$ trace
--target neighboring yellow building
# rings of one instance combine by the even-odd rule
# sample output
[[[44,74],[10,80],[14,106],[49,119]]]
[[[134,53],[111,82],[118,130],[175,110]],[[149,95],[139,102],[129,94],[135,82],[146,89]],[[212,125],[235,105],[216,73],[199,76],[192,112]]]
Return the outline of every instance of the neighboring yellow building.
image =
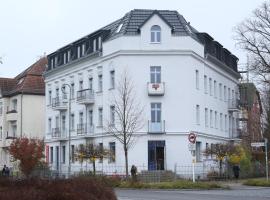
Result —
[[[14,162],[12,163],[8,152],[8,148],[14,138],[25,136],[31,138],[42,138],[45,130],[45,87],[43,77],[42,75],[46,68],[47,62],[47,58],[43,57],[24,71],[14,78],[0,78],[0,168],[5,164],[9,167],[16,167]]]

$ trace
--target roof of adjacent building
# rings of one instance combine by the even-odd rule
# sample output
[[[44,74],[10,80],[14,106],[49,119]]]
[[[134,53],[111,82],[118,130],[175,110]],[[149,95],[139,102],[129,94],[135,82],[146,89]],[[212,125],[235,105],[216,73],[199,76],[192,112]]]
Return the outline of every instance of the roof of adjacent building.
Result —
[[[219,64],[228,66],[231,70],[237,73],[237,64],[238,58],[229,51],[223,47],[220,43],[214,40],[209,34],[200,32],[198,31],[187,22],[183,16],[179,14],[177,10],[162,10],[140,9],[134,9],[127,13],[121,18],[104,27],[65,46],[59,49],[48,56],[49,60],[54,56],[61,53],[69,48],[70,49],[82,42],[89,39],[97,34],[103,34],[102,38],[103,42],[114,38],[123,35],[139,35],[141,27],[154,15],[158,15],[171,29],[171,33],[176,36],[190,36],[205,46],[205,57],[211,61]],[[50,63],[48,70],[51,70]],[[63,63],[59,64],[62,65]]]
[[[45,95],[45,85],[43,77],[43,74],[46,69],[47,61],[47,57],[43,57],[40,59],[21,73],[15,77],[13,78],[0,78],[0,90],[2,94],[3,97],[8,97],[13,96],[18,94],[22,94]]]

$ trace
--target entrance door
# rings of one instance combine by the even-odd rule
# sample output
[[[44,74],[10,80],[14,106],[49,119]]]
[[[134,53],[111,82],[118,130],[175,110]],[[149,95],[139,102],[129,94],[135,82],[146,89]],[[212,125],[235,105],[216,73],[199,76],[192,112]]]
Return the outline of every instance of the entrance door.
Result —
[[[165,141],[148,141],[148,170],[164,170],[165,154],[164,155],[165,147]]]

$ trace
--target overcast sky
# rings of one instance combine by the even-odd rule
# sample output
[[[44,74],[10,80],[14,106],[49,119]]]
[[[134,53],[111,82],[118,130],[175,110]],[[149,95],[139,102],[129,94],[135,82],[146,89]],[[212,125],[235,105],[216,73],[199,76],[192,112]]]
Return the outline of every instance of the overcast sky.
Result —
[[[208,33],[225,47],[239,57],[241,63],[246,62],[245,54],[240,50],[235,48],[235,43],[233,39],[233,27],[243,20],[251,15],[253,10],[261,4],[264,0],[94,0],[0,0],[0,55],[4,64],[0,64],[0,77],[13,77],[35,62],[44,53],[48,54],[69,43],[100,28],[121,17],[126,13],[135,8],[152,9],[163,9],[176,10],[199,31]]]

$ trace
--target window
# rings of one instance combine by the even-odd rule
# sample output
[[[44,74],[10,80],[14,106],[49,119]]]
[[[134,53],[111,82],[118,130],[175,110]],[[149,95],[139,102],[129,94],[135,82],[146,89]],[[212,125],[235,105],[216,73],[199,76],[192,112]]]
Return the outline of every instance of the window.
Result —
[[[225,118],[224,121],[225,121],[224,125],[225,123],[224,128],[225,126],[224,130],[227,132],[228,129],[227,124],[227,115],[225,113]]]
[[[160,123],[161,121],[161,103],[151,103],[151,122],[154,123]]]
[[[75,84],[73,83],[71,83],[71,99],[74,99],[75,93]]]
[[[71,162],[74,163],[75,161],[75,146],[73,145],[71,145]]]
[[[62,163],[65,163],[66,157],[65,158],[66,154],[66,150],[65,146],[62,146]]]
[[[12,133],[12,137],[16,137],[17,135],[17,126],[16,122],[11,124]]]
[[[196,70],[196,89],[199,89],[199,72],[200,71]]]
[[[115,124],[115,106],[113,105],[111,106],[110,107],[110,125],[114,126]]]
[[[224,86],[224,101],[227,101],[227,88],[228,87]]]
[[[99,143],[99,149],[102,153],[103,152],[104,148],[103,147],[103,143]],[[103,161],[103,157],[101,153],[100,159],[99,157],[99,162],[102,163]]]
[[[89,79],[89,89],[92,90],[93,90],[93,78],[91,76]]]
[[[56,127],[54,128],[59,128],[59,116],[56,116],[55,119],[55,125]]]
[[[115,71],[110,71],[110,88],[113,89],[115,88]]]
[[[222,85],[223,84],[219,83],[219,99],[222,100]]]
[[[220,113],[220,130],[223,130],[223,115],[224,114]]]
[[[82,56],[86,55],[85,54],[85,44],[82,44]]]
[[[52,91],[50,91],[52,90],[48,91],[48,105],[51,105],[52,103]]]
[[[200,106],[198,105],[196,105],[196,124],[199,125],[200,123]]]
[[[215,79],[214,82],[214,97],[217,98],[217,83]]]
[[[17,99],[13,99],[12,102],[12,110],[17,111]]]
[[[151,43],[160,43],[161,41],[161,30],[160,26],[156,25],[155,25],[151,27]]]
[[[102,41],[100,36],[98,39],[98,49],[101,49],[102,47]]]
[[[109,159],[109,163],[115,162],[116,149],[115,148],[115,142],[110,142],[109,145],[110,154]]]
[[[3,137],[3,129],[1,125],[0,127],[0,139],[4,138]]]
[[[210,127],[213,128],[213,110],[210,110]]]
[[[99,126],[103,126],[103,108],[99,108],[98,111],[98,116],[99,117],[98,120],[99,118],[98,123]]]
[[[79,45],[77,48],[77,58],[80,58],[81,56],[81,47]]]
[[[79,115],[79,124],[83,124],[83,120],[84,116],[83,118],[83,112],[80,112]]]
[[[71,51],[69,50],[67,53],[67,62],[71,61],[70,60],[71,55]]]
[[[59,97],[59,88],[56,88],[56,97]]]
[[[161,67],[159,66],[151,66],[150,69],[150,79],[151,83],[161,83]]]
[[[66,59],[67,55],[65,52],[63,55],[63,64],[66,64],[66,61],[67,57]]]
[[[51,134],[52,130],[52,119],[50,117],[48,120],[48,134]]]
[[[62,117],[62,126],[61,128],[63,132],[64,134],[66,130],[66,117],[64,114]]]
[[[53,147],[50,147],[50,163],[53,163]]]
[[[204,89],[206,95],[207,93],[207,89],[208,91],[207,87],[208,89],[207,84],[207,77],[208,76],[204,75]]]
[[[228,88],[228,100],[232,99],[231,98],[231,90],[232,89]]]
[[[92,128],[93,124],[93,110],[89,110],[89,124]]]
[[[79,83],[79,90],[83,90],[83,80],[80,80]]]
[[[93,52],[97,51],[96,50],[96,39],[94,39],[93,42]]]
[[[205,127],[208,127],[208,108],[205,108]]]
[[[212,83],[212,78],[209,78],[209,92],[212,97],[213,93],[213,89],[212,86],[213,88]]]
[[[201,142],[196,142],[196,162],[201,162]]]
[[[70,119],[71,123],[70,121],[70,126],[71,130],[74,130],[75,126],[75,116],[72,112]]]
[[[218,123],[217,118],[217,111],[215,111],[215,128],[218,128],[218,124],[216,123]]]
[[[98,75],[98,88],[99,92],[102,92],[103,90],[103,85],[102,74]]]

